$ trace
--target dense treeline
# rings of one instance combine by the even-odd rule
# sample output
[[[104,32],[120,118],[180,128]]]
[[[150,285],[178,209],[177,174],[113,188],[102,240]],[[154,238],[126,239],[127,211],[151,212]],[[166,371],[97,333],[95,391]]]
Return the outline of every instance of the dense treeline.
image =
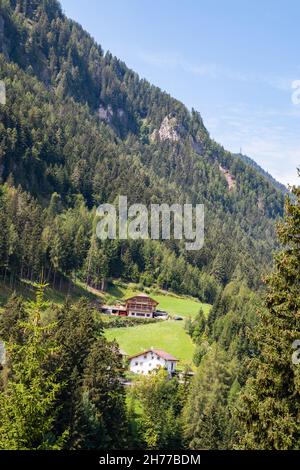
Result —
[[[185,412],[184,421],[185,438],[190,448],[217,449],[221,450],[234,448],[239,443],[240,431],[236,413],[237,401],[249,375],[249,359],[257,354],[257,348],[252,335],[259,321],[259,312],[263,312],[264,307],[259,296],[251,291],[242,283],[233,281],[219,294],[207,319],[206,320],[201,310],[194,321],[187,321],[186,328],[196,345],[194,361],[198,368],[196,378],[192,384]]]
[[[63,210],[60,197],[54,192],[48,207],[44,209],[30,196],[19,189],[5,185],[0,190],[0,220],[2,229],[0,235],[0,275],[4,281],[14,287],[19,277],[34,281],[42,278],[58,289],[64,277],[77,278],[89,285],[99,289],[105,287],[108,279],[117,278],[138,282],[148,287],[156,284],[162,288],[195,296],[207,302],[212,302],[220,289],[218,281],[212,276],[191,265],[183,255],[177,255],[165,245],[150,240],[146,243],[141,241],[99,240],[95,234],[95,223],[97,219],[95,211],[89,211],[82,197],[78,196],[73,207]]]
[[[260,286],[260,274],[271,261],[271,251],[274,246],[273,220],[282,214],[283,196],[272,184],[248,165],[229,153],[210,139],[199,114],[195,111],[189,112],[185,106],[138,77],[121,62],[102,50],[80,26],[64,17],[57,1],[44,1],[2,0],[0,14],[3,21],[2,41],[0,59],[0,78],[6,83],[7,95],[6,106],[0,107],[1,181],[17,186],[33,195],[44,209],[48,206],[54,193],[60,195],[62,211],[75,206],[78,195],[83,196],[89,210],[102,202],[113,202],[119,194],[127,195],[129,202],[156,203],[204,203],[206,212],[206,241],[204,250],[187,254],[180,243],[172,242],[167,245],[176,258],[182,257],[193,267],[214,277],[222,285],[239,275],[247,280],[249,286],[256,288]],[[165,117],[171,114],[176,123],[177,141],[151,139],[154,130],[160,127]],[[236,182],[235,190],[230,191],[219,165],[230,171]],[[178,286],[183,281],[170,280],[165,287]]]
[[[66,212],[68,207],[76,206],[79,194],[83,197],[88,207],[92,207],[95,203],[113,201],[118,194],[126,194],[130,202],[143,202],[148,203],[186,201],[181,192],[165,177],[163,181],[150,170],[146,169],[136,156],[122,155],[118,159],[121,143],[117,144],[110,140],[111,132],[107,127],[97,124],[84,109],[72,102],[61,104],[34,80],[24,75],[14,66],[8,66],[2,61],[8,88],[8,105],[0,109],[1,116],[0,131],[1,143],[2,181],[8,181],[11,186],[20,185],[37,198],[40,206],[45,207],[49,206],[49,212]],[[206,202],[206,244],[202,252],[188,253],[176,242],[169,243],[168,247],[176,257],[181,256],[193,267],[212,275],[223,285],[240,270],[251,285],[257,285],[259,278],[258,268],[270,262],[267,248],[273,245],[271,222],[264,215],[260,214],[261,225],[258,226],[255,243],[239,225],[236,215],[225,212],[220,201],[216,201],[216,192],[208,193],[194,202]],[[13,84],[18,82],[17,77],[21,77],[19,87],[16,91]],[[80,257],[75,262],[75,256],[73,262],[80,266]],[[227,199],[226,189],[222,188],[222,193]],[[43,210],[36,207],[37,216]],[[208,182],[203,180],[203,190]],[[71,241],[69,253],[73,253]],[[214,178],[214,173],[210,170],[211,177]],[[66,265],[65,273],[70,270]],[[216,173],[216,179],[221,177]],[[251,231],[256,230],[248,226]],[[63,237],[59,243],[63,244]]]
[[[299,190],[286,207],[286,220],[279,230],[280,241],[286,248],[276,259],[276,270],[269,280],[266,306],[261,301],[261,275],[270,268],[274,246],[274,221],[283,214],[283,194],[270,179],[211,140],[199,114],[143,80],[109,53],[104,54],[100,46],[77,24],[67,19],[56,0],[0,0],[0,79],[5,82],[7,95],[6,106],[0,105],[0,281],[16,287],[19,277],[35,281],[41,279],[59,289],[62,279],[77,279],[102,290],[109,278],[119,278],[195,296],[214,305],[207,319],[201,311],[195,320],[186,322],[186,328],[196,345],[194,361],[198,369],[194,381],[167,380],[163,372],[138,382],[132,397],[132,408],[127,411],[122,383],[124,371],[117,345],[106,342],[97,313],[83,300],[77,304],[66,302],[60,308],[45,304],[40,287],[36,302],[29,304],[13,295],[0,316],[0,340],[6,343],[7,362],[1,374],[0,405],[0,449],[72,449],[186,447],[201,449],[250,448],[299,449],[299,368],[291,362],[292,342],[299,337]],[[183,243],[176,241],[99,241],[96,236],[96,206],[101,203],[115,203],[118,195],[127,195],[129,203],[203,203],[206,211],[205,246],[201,251],[187,252]],[[173,140],[165,130],[164,138],[158,137],[163,122],[173,126]],[[139,401],[143,416],[136,417],[134,400]],[[230,190],[223,171],[228,172],[234,184]]]
[[[138,380],[125,401],[124,376],[126,365],[121,359],[117,344],[107,342],[103,335],[103,326],[98,314],[84,299],[73,305],[68,302],[58,308],[43,301],[43,286],[38,286],[36,302],[26,303],[15,295],[9,301],[0,317],[0,338],[6,344],[7,360],[1,372],[0,397],[0,449],[108,449],[120,448],[175,449],[187,447],[193,449],[299,449],[299,350],[295,351],[294,342],[299,339],[299,222],[300,192],[298,188],[295,192],[296,203],[286,202],[287,213],[285,221],[278,230],[280,240],[285,248],[277,255],[274,272],[269,278],[265,303],[243,283],[233,281],[219,294],[207,319],[201,310],[195,320],[186,322],[186,328],[196,344],[195,363],[199,368],[192,382],[184,372],[180,381],[176,378],[170,379],[163,370]],[[140,410],[136,413],[136,399]]]
[[[241,446],[248,449],[281,449],[300,450],[300,424],[299,420],[300,406],[300,341],[300,325],[299,321],[300,303],[300,187],[293,191],[295,200],[286,200],[286,213],[284,221],[278,228],[278,235],[280,242],[284,249],[276,255],[274,272],[267,279],[268,289],[266,300],[266,309],[263,315],[255,338],[260,354],[254,357],[250,364],[253,375],[248,381],[241,397],[241,402],[238,410],[242,432]]]
[[[278,226],[278,237],[284,249],[276,255],[274,272],[267,280],[267,291],[263,306],[259,296],[240,283],[230,283],[218,297],[206,321],[202,313],[192,322],[187,322],[186,327],[196,344],[195,363],[200,365],[195,380],[192,384],[187,405],[184,411],[184,429],[186,441],[191,448],[220,449],[300,450],[299,402],[300,392],[299,372],[299,340],[300,336],[299,317],[300,296],[299,289],[300,274],[299,267],[300,260],[299,241],[300,190],[295,188],[293,192],[295,200],[287,199],[285,221]]]
[[[73,305],[66,304],[61,307],[48,306],[43,299],[44,286],[38,286],[37,300],[29,305],[16,296],[12,296],[0,318],[0,337],[5,343],[7,351],[7,361],[1,376],[0,405],[0,449],[5,450],[52,449],[121,448],[126,446],[127,424],[124,389],[121,383],[123,371],[122,360],[116,344],[107,342],[104,338],[101,324],[87,302],[83,300]]]

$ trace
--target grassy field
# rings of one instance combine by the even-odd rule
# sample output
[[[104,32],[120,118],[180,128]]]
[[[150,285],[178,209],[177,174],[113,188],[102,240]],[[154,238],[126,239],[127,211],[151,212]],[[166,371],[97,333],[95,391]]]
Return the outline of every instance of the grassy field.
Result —
[[[180,316],[185,318],[190,317],[192,318],[196,316],[201,308],[207,316],[211,307],[209,304],[204,304],[197,300],[197,299],[184,296],[179,296],[172,293],[157,292],[147,288],[145,292],[158,302],[159,302],[158,309],[167,311],[170,314]],[[118,300],[123,301],[127,298],[142,293],[136,284],[125,284],[116,282],[110,286],[106,295],[105,296],[105,301],[112,304]]]
[[[152,347],[156,349],[162,349],[172,354],[180,360],[180,368],[185,364],[191,364],[194,352],[194,345],[191,339],[186,333],[184,329],[184,322],[178,322],[170,320],[168,321],[161,321],[154,324],[144,325],[127,328],[111,329],[106,330],[106,337],[110,340],[116,340],[122,350],[131,355],[141,352]]]
[[[179,368],[183,368],[186,363],[192,365],[192,361],[195,348],[193,343],[184,328],[184,321],[178,321],[171,320],[167,321],[159,321],[155,324],[143,325],[126,328],[106,329],[106,337],[110,340],[116,339],[121,349],[130,355],[138,353],[152,347],[158,349],[163,349],[177,357],[180,361]],[[203,304],[196,299],[184,296],[180,296],[170,293],[159,292],[147,288],[146,293],[159,302],[158,309],[167,311],[169,314],[186,318],[190,317],[195,318],[201,307],[207,316],[211,307],[209,304]],[[133,284],[116,283],[109,288],[106,300],[113,303],[118,300],[123,300],[131,296],[141,293],[137,285]]]
[[[158,309],[164,310],[173,315],[177,315],[183,317],[190,317],[192,318],[196,316],[201,308],[207,316],[211,307],[211,306],[207,304],[203,304],[196,300],[188,297],[181,297],[175,296],[171,294],[170,295],[154,294],[150,294],[152,298],[159,302]]]
[[[91,301],[96,301],[99,297],[91,292],[90,292],[80,285],[65,282],[60,285],[59,283],[55,288],[49,285],[45,291],[45,299],[50,302],[56,304],[61,304],[65,301],[67,297],[70,297],[74,302],[78,300],[82,297],[87,297]],[[32,282],[21,280],[13,288],[8,283],[0,282],[0,309],[4,306],[11,295],[15,292],[19,295],[24,297],[25,300],[34,300],[36,295],[36,290]]]
[[[158,349],[163,349],[177,357],[180,361],[180,368],[185,364],[191,364],[194,352],[194,345],[184,329],[184,321],[178,321],[171,320],[167,321],[159,321],[155,324],[143,325],[125,328],[107,329],[105,334],[109,340],[116,339],[122,349],[131,355],[152,347]],[[82,283],[70,284],[66,282],[54,289],[50,286],[46,289],[45,296],[47,300],[56,304],[61,304],[68,295],[74,302],[81,297],[88,297],[90,301],[96,301],[105,302],[114,304],[118,301],[123,301],[127,298],[143,292],[137,284],[127,284],[117,281],[110,285],[107,292],[101,292],[94,289],[88,288]],[[190,317],[194,318],[201,308],[208,314],[210,307],[208,304],[203,304],[196,299],[156,290],[152,289],[146,289],[146,293],[159,302],[158,308],[166,311],[170,314],[180,316],[184,318]],[[31,282],[21,281],[15,288],[19,295],[23,295],[27,299],[33,299],[35,296],[35,290]],[[7,300],[14,290],[7,285],[0,283],[0,313]]]

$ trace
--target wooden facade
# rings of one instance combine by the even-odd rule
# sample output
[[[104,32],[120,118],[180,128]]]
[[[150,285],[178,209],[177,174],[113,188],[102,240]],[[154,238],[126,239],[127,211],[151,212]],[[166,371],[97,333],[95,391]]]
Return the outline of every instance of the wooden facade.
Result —
[[[145,294],[141,294],[126,300],[126,305],[114,305],[116,306],[103,305],[101,308],[102,313],[110,315],[120,316],[124,316],[140,318],[154,318],[156,311],[158,303]]]
[[[126,305],[127,313],[129,317],[148,318],[153,318],[155,314],[158,303],[145,294],[141,294],[128,299],[127,298]]]

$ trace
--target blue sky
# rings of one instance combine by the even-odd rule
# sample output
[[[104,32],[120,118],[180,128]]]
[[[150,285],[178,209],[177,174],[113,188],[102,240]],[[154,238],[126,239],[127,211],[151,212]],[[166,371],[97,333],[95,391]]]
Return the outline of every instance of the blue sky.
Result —
[[[140,75],[182,101],[190,108],[194,107],[200,112],[212,137],[227,149],[236,152],[241,151],[254,159],[280,181],[286,184],[299,183],[296,168],[300,166],[300,104],[292,101],[292,83],[300,78],[300,2],[295,0],[113,0],[62,0],[62,6],[66,14],[80,23],[101,45],[105,51],[109,50]]]

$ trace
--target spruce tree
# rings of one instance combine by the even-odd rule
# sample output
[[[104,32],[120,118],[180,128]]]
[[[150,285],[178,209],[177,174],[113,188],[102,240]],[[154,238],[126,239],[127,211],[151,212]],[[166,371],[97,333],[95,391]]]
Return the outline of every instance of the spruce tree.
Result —
[[[231,411],[229,404],[229,399],[231,395],[231,388],[234,382],[236,375],[236,367],[234,363],[230,363],[226,354],[223,350],[214,344],[202,360],[196,375],[191,385],[190,391],[184,409],[183,416],[185,441],[189,448],[200,450],[224,450],[230,448],[233,435],[233,427]]]
[[[285,219],[278,227],[278,236],[283,248],[281,252],[275,256],[275,268],[273,274],[267,279],[268,289],[266,300],[266,310],[261,315],[260,325],[257,332],[257,340],[260,351],[259,357],[254,359],[251,365],[252,370],[256,370],[256,375],[249,379],[242,397],[238,413],[243,429],[241,440],[241,447],[248,449],[266,449],[287,450],[300,448],[300,365],[294,364],[292,358],[294,352],[293,343],[300,338],[300,188],[293,188],[293,198],[287,198]]]
[[[13,294],[9,299],[0,317],[0,339],[6,343],[17,343],[19,344],[23,342],[23,339],[25,330],[24,325],[26,325],[26,320],[28,320],[28,313],[25,307],[25,303],[23,299],[15,294]]]
[[[86,365],[86,361],[96,337],[94,313],[90,307],[88,301],[82,299],[74,305],[67,301],[63,306],[58,308],[55,336],[55,340],[60,346],[60,354],[57,356],[55,365],[59,370],[59,381],[65,384],[58,397],[59,411],[56,426],[61,432],[68,427],[69,430],[69,440],[67,444],[67,448],[72,448],[77,440],[76,417],[79,408],[78,401],[81,401],[81,390],[84,370]]]
[[[181,388],[176,378],[170,380],[166,371],[161,369],[148,376],[141,376],[136,383],[133,392],[134,396],[138,398],[139,403],[142,409],[142,415],[139,421],[139,425],[141,430],[141,436],[147,449],[176,449],[180,448],[182,444],[181,419],[180,419],[182,404]]]
[[[43,295],[43,286],[39,286],[36,302],[31,304],[29,311],[29,319],[22,325],[26,331],[24,344],[15,343],[8,346],[9,368],[8,378],[0,395],[0,450],[48,450],[61,449],[67,433],[63,432],[60,436],[55,433],[54,425],[57,411],[56,398],[63,385],[57,381],[57,371],[49,372],[48,367],[52,357],[58,353],[58,348],[49,338],[53,325],[41,326],[41,316],[44,308]]]
[[[85,448],[94,448],[99,449],[103,448],[118,449],[124,448],[126,444],[127,434],[127,424],[125,404],[125,394],[124,387],[121,382],[123,375],[122,359],[119,353],[117,343],[109,343],[103,338],[100,339],[94,343],[89,355],[84,373],[83,386],[83,416],[93,426],[86,426],[86,437]]]

